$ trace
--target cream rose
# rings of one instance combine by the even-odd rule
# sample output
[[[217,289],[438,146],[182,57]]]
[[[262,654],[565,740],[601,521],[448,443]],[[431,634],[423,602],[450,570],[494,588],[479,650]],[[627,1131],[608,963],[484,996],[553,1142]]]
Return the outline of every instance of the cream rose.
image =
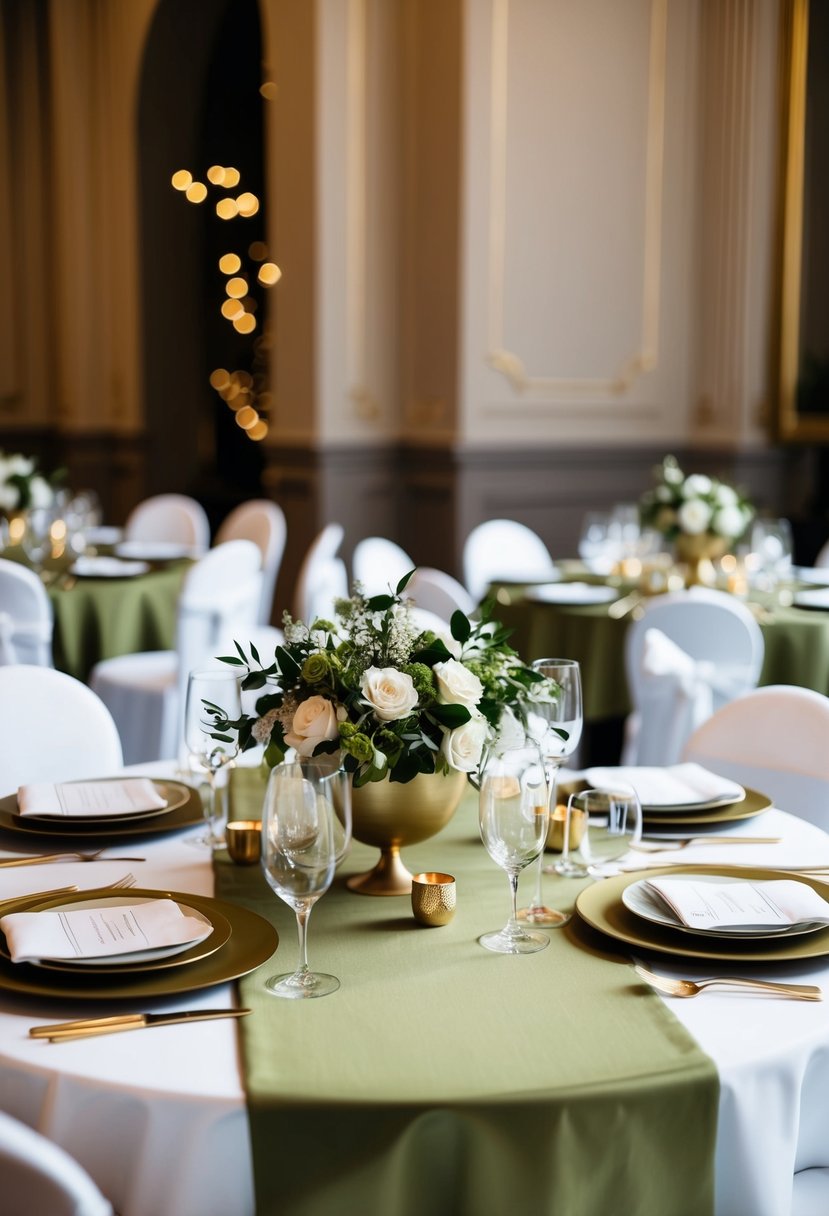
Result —
[[[364,672],[361,683],[361,693],[371,706],[376,716],[382,721],[395,721],[406,717],[416,708],[418,701],[418,695],[410,675],[399,671],[394,668],[382,668],[371,667]]]
[[[465,724],[445,733],[441,746],[441,751],[451,768],[464,772],[473,772],[478,768],[487,734],[487,723],[483,716],[479,715],[473,717]]]
[[[345,719],[345,712],[342,708],[338,710],[331,701],[319,695],[315,695],[302,702],[294,714],[291,728],[285,735],[285,742],[288,747],[293,747],[299,756],[311,756],[319,743],[338,738],[338,721]]]
[[[483,687],[478,677],[468,670],[462,663],[455,659],[450,659],[435,665],[433,669],[438,685],[440,701],[446,704],[458,704],[472,710],[479,702],[483,694]]]
[[[683,532],[693,535],[697,535],[706,531],[711,521],[712,513],[711,507],[706,503],[698,499],[692,499],[684,502],[678,513],[678,523]]]

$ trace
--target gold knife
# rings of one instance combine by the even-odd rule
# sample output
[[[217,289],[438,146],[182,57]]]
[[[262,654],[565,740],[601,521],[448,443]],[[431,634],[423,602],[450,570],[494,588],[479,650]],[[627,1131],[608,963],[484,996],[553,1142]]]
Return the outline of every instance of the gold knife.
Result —
[[[250,1008],[202,1010],[164,1014],[128,1014],[76,1020],[70,1022],[33,1027],[29,1031],[30,1037],[47,1039],[54,1042],[173,1024],[229,1018],[240,1018],[253,1012]]]

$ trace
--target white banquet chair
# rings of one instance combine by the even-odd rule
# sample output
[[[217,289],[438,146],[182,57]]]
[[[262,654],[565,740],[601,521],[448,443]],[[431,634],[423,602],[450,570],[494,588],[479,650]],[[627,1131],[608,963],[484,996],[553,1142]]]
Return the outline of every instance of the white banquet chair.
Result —
[[[0,1174],[2,1189],[0,1208],[4,1216],[112,1216],[113,1208],[88,1173],[70,1154],[32,1128],[0,1111]]]
[[[337,556],[344,534],[342,524],[328,523],[318,534],[307,551],[297,577],[294,600],[294,617],[310,624],[315,618],[334,619],[334,600],[348,596],[348,576],[344,561]]]
[[[434,614],[445,622],[449,622],[453,613],[459,610],[468,616],[475,610],[476,603],[464,586],[450,575],[441,570],[430,567],[418,567],[407,585],[404,594],[413,601],[418,608]]]
[[[370,596],[394,591],[400,580],[415,567],[415,563],[400,545],[379,535],[361,539],[355,547],[352,558],[352,572],[354,581],[362,586],[364,593]]]
[[[693,733],[685,746],[683,758],[697,762],[716,773],[758,790],[773,799],[775,806],[829,831],[829,697],[810,689],[786,685],[769,685],[749,692],[724,706]]]
[[[476,604],[482,600],[490,584],[502,579],[514,582],[538,582],[557,579],[558,574],[551,555],[542,539],[529,527],[516,521],[505,519],[492,519],[478,525],[469,533],[464,544],[462,561],[464,584]]]
[[[77,679],[51,668],[33,665],[11,665],[0,668],[0,793],[5,795],[32,781],[52,782],[113,775],[122,769],[123,759],[120,737],[115,723],[107,708],[93,691]]]
[[[42,581],[33,571],[19,563],[0,558],[0,665],[13,664],[30,664],[53,667],[52,643],[54,622],[52,606]]]
[[[204,553],[210,545],[210,529],[208,517],[203,507],[194,498],[181,494],[160,494],[148,498],[139,503],[128,515],[124,530],[125,541],[129,544],[136,542],[161,542],[181,545],[190,549],[195,556]]]
[[[215,545],[231,540],[244,539],[252,541],[259,547],[262,557],[262,588],[258,619],[259,625],[270,625],[275,587],[286,544],[287,528],[284,512],[276,503],[265,499],[253,499],[241,504],[232,510],[219,527],[215,539]]]
[[[694,729],[726,703],[757,685],[765,653],[762,632],[749,609],[729,594],[705,588],[692,589],[660,596],[646,603],[643,615],[629,626],[625,640],[625,668],[633,711],[626,722],[622,761],[625,765],[670,765],[678,762],[685,744]]]
[[[189,671],[217,656],[232,632],[242,638],[255,626],[261,598],[261,558],[259,548],[251,541],[235,539],[211,549],[192,566],[185,577],[177,609],[175,649],[123,655],[101,661],[92,670],[89,683],[110,710],[120,732],[126,765],[177,758],[181,744],[184,699]]]

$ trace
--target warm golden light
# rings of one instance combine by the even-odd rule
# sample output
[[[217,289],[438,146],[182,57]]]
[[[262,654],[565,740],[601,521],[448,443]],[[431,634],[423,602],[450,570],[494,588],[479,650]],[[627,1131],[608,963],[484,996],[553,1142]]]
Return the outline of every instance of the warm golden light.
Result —
[[[214,185],[219,186],[224,184],[225,174],[226,172],[223,166],[213,165],[208,170],[206,175],[209,181]]]
[[[216,203],[216,213],[221,219],[226,220],[234,218],[238,213],[238,209],[236,201],[231,198],[225,198]]]
[[[218,265],[221,271],[226,274],[231,275],[235,274],[241,268],[241,260],[237,254],[233,253],[227,253],[219,259]]]
[[[253,426],[247,429],[247,435],[249,439],[256,441],[260,441],[265,438],[268,432],[268,427],[266,422],[260,418]]]
[[[239,184],[240,176],[238,169],[231,167],[226,167],[224,173],[223,186],[228,189],[234,188],[235,186]]]
[[[241,316],[233,321],[233,326],[239,333],[246,334],[253,332],[256,327],[256,322],[254,317],[249,313],[245,313]]]
[[[198,204],[203,202],[207,196],[207,189],[203,182],[194,181],[185,191],[186,198],[192,203]]]
[[[256,410],[247,404],[236,413],[236,420],[239,426],[246,430],[255,425],[259,420],[259,416]]]
[[[192,182],[192,174],[188,171],[183,169],[176,172],[172,175],[171,182],[174,189],[185,192]]]
[[[250,258],[255,261],[263,261],[267,256],[267,247],[264,241],[255,241],[250,244],[248,251]]]
[[[236,200],[239,213],[241,216],[246,218],[255,215],[259,209],[259,200],[255,195],[249,192],[246,192],[239,195]]]
[[[223,390],[222,394],[224,398],[229,404],[235,400],[239,395],[240,389],[237,383],[231,382],[225,390]]]
[[[260,87],[260,93],[263,98],[269,101],[275,100],[278,94],[278,86],[272,81],[265,81]]]
[[[210,384],[216,391],[220,391],[228,386],[230,382],[230,377],[228,371],[223,368],[217,368],[211,374],[209,380]]]
[[[250,389],[253,384],[253,377],[247,370],[242,370],[235,373],[236,380],[244,389]]]
[[[271,286],[277,283],[283,274],[280,269],[274,262],[266,262],[259,268],[258,275],[259,282],[266,286]]]
[[[240,300],[233,298],[225,300],[221,307],[221,314],[227,319],[232,321],[243,314],[245,310]]]
[[[226,293],[230,298],[240,299],[245,296],[248,290],[248,284],[246,279],[240,276],[229,279],[226,285]]]

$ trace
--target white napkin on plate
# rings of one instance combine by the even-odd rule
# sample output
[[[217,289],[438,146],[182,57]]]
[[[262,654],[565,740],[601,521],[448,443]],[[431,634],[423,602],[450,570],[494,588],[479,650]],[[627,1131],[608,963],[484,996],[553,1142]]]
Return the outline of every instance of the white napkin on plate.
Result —
[[[138,814],[166,807],[166,801],[149,778],[126,778],[128,779],[87,782],[80,781],[55,784],[35,783],[22,786],[18,788],[18,812],[20,816],[86,818]]]
[[[737,783],[715,774],[695,763],[688,762],[665,767],[625,766],[586,769],[585,777],[591,787],[603,788],[618,783],[624,783],[636,789],[642,806],[654,807],[692,804],[729,798],[738,801],[745,797],[745,790]]]
[[[691,928],[713,930],[775,928],[796,925],[818,923],[829,924],[829,904],[808,884],[792,879],[760,881],[719,881],[688,876],[650,878],[646,885],[662,899],[683,924]]]
[[[0,918],[0,927],[5,935],[12,960],[18,962],[45,959],[68,959],[105,957],[204,940],[212,931],[212,926],[203,920],[186,914],[173,900],[163,899],[115,906],[98,905],[84,909],[67,907],[63,910],[10,913]]]
[[[150,568],[146,561],[130,561],[108,556],[79,556],[70,568],[70,572],[78,576],[97,577],[123,577],[139,575],[147,572]]]

